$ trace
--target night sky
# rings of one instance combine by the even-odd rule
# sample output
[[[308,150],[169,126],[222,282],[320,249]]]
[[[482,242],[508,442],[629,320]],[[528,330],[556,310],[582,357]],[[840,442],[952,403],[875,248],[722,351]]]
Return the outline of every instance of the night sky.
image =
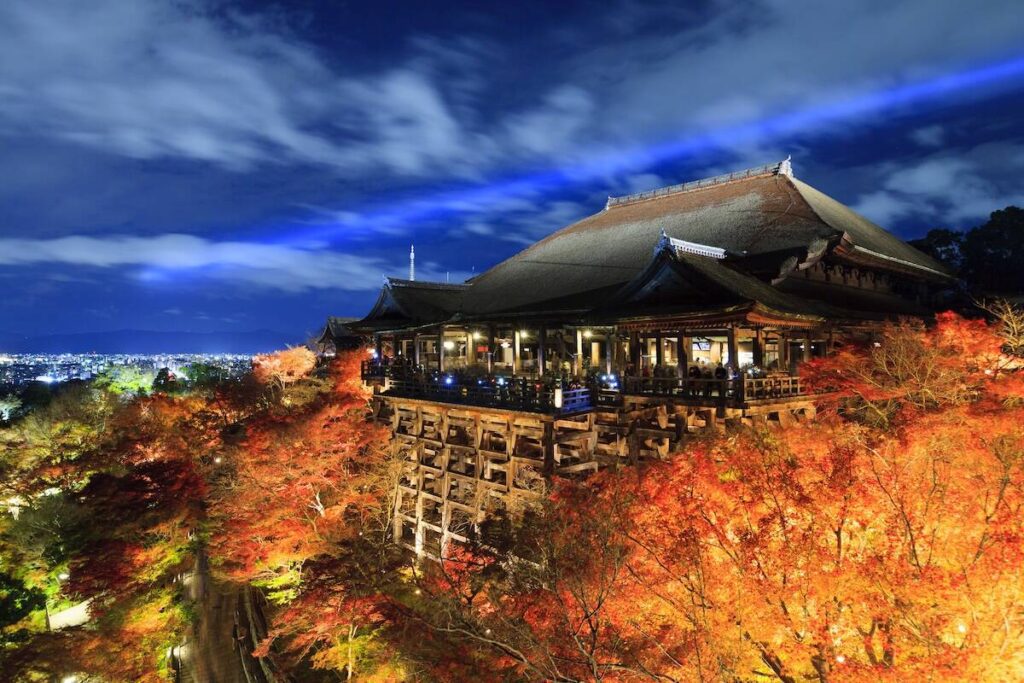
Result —
[[[970,228],[996,209],[1024,202],[1024,1],[925,0],[870,2],[561,2],[471,3],[298,1],[285,3],[115,0],[2,0],[0,18],[0,332],[30,335],[115,330],[223,332],[265,329],[301,335],[315,330],[327,315],[362,315],[372,303],[385,275],[407,276],[409,243],[416,245],[418,279],[462,281],[571,221],[602,209],[605,198],[792,157],[796,175],[908,239],[935,227]]]

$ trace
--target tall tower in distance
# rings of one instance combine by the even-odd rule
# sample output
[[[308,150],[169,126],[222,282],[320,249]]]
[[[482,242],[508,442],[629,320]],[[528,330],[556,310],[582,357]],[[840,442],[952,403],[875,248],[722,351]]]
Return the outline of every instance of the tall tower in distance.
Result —
[[[409,260],[410,258],[409,267],[409,280],[414,282],[415,278],[415,256],[414,245],[411,245],[410,247]]]

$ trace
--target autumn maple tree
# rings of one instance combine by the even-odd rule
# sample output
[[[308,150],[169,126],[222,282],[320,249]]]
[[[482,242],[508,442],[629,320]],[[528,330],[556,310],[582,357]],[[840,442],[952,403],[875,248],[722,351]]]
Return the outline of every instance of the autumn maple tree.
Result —
[[[562,482],[536,523],[537,561],[524,561],[514,548],[498,553],[493,546],[454,550],[446,562],[426,572],[421,585],[430,598],[418,615],[433,631],[452,642],[453,658],[438,665],[453,680],[489,669],[491,674],[550,680],[763,680],[796,681],[1017,680],[1024,671],[1024,635],[1019,622],[1024,596],[1019,570],[1024,554],[1024,416],[1018,375],[998,326],[944,314],[931,330],[904,323],[889,327],[874,346],[846,350],[816,365],[814,381],[832,390],[832,406],[817,422],[790,429],[741,430],[723,438],[695,439],[685,451],[665,461],[599,474],[583,482]]]

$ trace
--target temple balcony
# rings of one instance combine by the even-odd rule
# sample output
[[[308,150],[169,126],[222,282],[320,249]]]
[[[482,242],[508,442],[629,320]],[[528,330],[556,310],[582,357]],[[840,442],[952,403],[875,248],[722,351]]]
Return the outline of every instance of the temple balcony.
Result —
[[[775,402],[789,399],[806,398],[808,394],[798,376],[781,374],[761,377],[746,376],[728,379],[673,377],[623,377],[621,385],[621,394],[633,396],[651,396],[670,397],[693,405],[743,405],[762,402]],[[608,391],[601,393],[607,398]]]
[[[744,376],[726,379],[710,378],[598,375],[585,386],[548,377],[534,377],[474,374],[459,370],[442,373],[408,365],[368,362],[363,363],[363,381],[377,387],[382,396],[416,399],[432,402],[554,415],[566,415],[586,412],[595,408],[620,406],[628,398],[669,400],[682,405],[739,408],[808,399],[809,395],[799,377],[781,373],[764,376]]]
[[[556,415],[563,415],[584,412],[591,408],[591,388],[574,386],[570,388],[550,379],[516,376],[476,376],[457,371],[441,373],[407,365],[389,365],[365,360],[362,369],[362,378],[365,384],[381,388],[381,395],[425,400],[432,402]]]

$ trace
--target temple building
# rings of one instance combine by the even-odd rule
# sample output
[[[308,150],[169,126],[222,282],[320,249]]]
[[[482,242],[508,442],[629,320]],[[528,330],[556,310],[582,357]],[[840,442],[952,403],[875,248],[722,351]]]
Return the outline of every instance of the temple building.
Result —
[[[359,349],[366,341],[363,336],[349,328],[350,324],[359,320],[355,318],[333,317],[328,318],[323,330],[313,341],[313,345],[319,355],[330,357],[335,355],[339,351]]]
[[[622,462],[667,455],[697,431],[758,422],[785,426],[814,416],[814,398],[800,385],[799,364],[853,341],[868,341],[886,321],[908,316],[926,319],[954,280],[946,267],[835,200],[795,178],[788,161],[609,200],[602,211],[558,231],[461,285],[388,278],[370,314],[346,327],[373,340],[374,346],[363,368],[363,380],[374,386],[373,415],[392,426],[395,452],[406,464],[395,513],[395,536],[415,551],[438,557],[447,543],[465,541],[490,512],[510,511],[537,498],[551,475],[571,476]]]

